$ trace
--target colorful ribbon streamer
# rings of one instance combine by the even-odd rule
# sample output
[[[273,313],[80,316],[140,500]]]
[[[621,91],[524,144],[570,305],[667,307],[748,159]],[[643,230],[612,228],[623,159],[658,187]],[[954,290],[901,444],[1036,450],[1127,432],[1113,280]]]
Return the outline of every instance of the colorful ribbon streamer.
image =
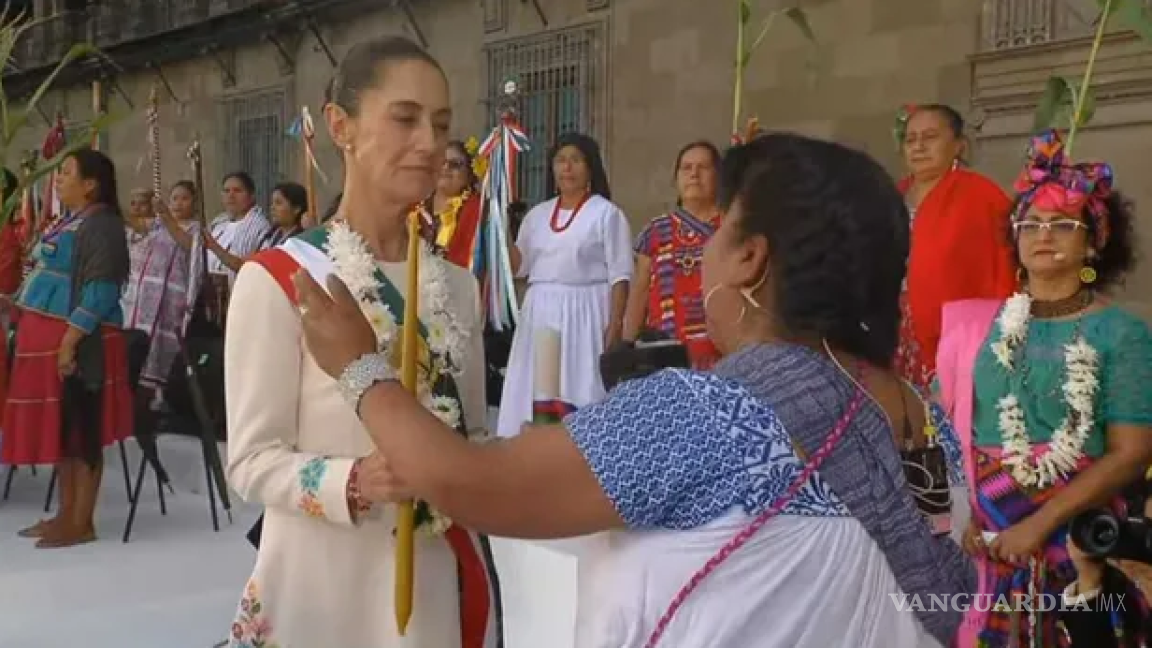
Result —
[[[303,106],[299,115],[290,126],[287,133],[291,137],[303,142],[307,162],[326,185],[329,181],[327,177],[322,170],[315,155],[314,150],[315,124],[307,106]]]
[[[515,183],[517,157],[530,149],[529,138],[510,109],[501,118],[500,122],[480,146],[479,154],[489,160],[488,169],[482,182],[481,201],[487,210],[483,236],[474,253],[473,267],[483,267],[487,273],[487,316],[494,329],[502,332],[518,324],[519,314],[510,256],[508,250],[508,207],[516,198]]]

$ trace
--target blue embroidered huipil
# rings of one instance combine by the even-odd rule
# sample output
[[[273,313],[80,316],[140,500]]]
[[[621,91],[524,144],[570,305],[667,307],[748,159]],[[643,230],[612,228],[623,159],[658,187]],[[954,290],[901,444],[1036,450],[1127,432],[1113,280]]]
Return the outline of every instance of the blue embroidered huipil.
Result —
[[[120,303],[120,286],[113,281],[103,280],[89,281],[80,288],[78,298],[73,306],[72,285],[75,273],[74,255],[79,227],[83,222],[82,218],[72,217],[45,234],[33,252],[35,267],[25,281],[17,302],[22,308],[60,319],[66,319],[69,324],[87,333],[92,333],[100,324],[122,327],[123,315]]]

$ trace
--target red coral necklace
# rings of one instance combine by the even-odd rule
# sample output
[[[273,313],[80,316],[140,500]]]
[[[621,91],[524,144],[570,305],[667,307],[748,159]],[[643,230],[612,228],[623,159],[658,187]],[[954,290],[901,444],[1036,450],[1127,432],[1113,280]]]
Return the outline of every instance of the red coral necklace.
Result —
[[[588,193],[583,196],[573,209],[568,219],[561,226],[558,221],[560,211],[561,199],[558,197],[550,218],[550,225],[552,230],[557,233],[563,232],[568,229],[574,221],[580,210],[590,198],[592,194]]]

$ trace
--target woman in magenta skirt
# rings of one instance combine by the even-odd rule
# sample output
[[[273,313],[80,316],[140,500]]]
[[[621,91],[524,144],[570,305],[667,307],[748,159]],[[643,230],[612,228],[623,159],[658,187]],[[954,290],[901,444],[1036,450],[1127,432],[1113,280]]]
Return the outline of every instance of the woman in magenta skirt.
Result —
[[[27,278],[17,301],[18,311],[15,354],[12,359],[12,378],[3,417],[0,462],[12,465],[56,464],[59,481],[59,508],[55,518],[37,523],[19,533],[25,537],[38,538],[37,548],[65,547],[96,540],[93,519],[103,466],[102,448],[132,434],[132,399],[128,376],[126,345],[122,332],[121,290],[129,275],[129,256],[122,214],[118,203],[114,164],[98,151],[84,149],[66,158],[57,176],[57,193],[68,214],[44,232],[34,252],[35,268]]]

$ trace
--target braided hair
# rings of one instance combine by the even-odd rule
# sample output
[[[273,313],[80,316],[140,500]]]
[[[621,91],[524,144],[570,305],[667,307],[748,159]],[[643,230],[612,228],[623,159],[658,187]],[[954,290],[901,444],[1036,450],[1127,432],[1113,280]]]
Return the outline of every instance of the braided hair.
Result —
[[[725,156],[720,172],[719,203],[724,211],[739,202],[742,215],[735,224],[743,236],[765,236],[770,252],[770,288],[773,292],[773,313],[781,332],[793,338],[823,339],[833,346],[882,366],[890,365],[898,344],[900,315],[899,300],[909,248],[909,217],[902,197],[884,169],[867,154],[837,144],[781,132],[763,136],[731,149]]]

